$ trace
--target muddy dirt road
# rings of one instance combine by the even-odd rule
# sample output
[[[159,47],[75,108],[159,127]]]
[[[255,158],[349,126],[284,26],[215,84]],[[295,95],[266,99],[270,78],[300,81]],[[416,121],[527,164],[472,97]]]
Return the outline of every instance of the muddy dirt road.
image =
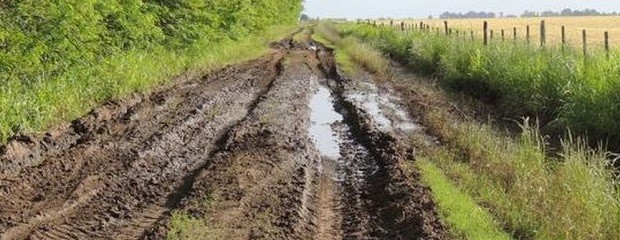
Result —
[[[82,118],[58,127],[41,137],[17,136],[0,149],[0,239],[164,239],[169,233],[172,212],[181,211],[204,221],[200,226],[195,226],[186,237],[211,239],[446,239],[445,228],[439,220],[428,189],[418,184],[418,180],[407,178],[400,168],[400,163],[412,157],[402,138],[410,131],[417,131],[418,127],[398,105],[398,99],[385,90],[374,85],[371,77],[364,80],[345,79],[338,73],[332,51],[310,40],[302,43],[285,40],[273,45],[273,51],[265,57],[241,65],[228,67],[200,79],[184,80],[148,95],[107,103]]]

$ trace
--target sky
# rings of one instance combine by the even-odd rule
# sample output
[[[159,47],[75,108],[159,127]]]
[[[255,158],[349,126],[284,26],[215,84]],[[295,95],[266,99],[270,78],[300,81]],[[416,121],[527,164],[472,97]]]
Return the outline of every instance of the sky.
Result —
[[[323,18],[336,17],[340,18],[345,17],[350,19],[363,18],[371,18],[388,17],[395,18],[420,17],[424,18],[430,15],[437,16],[446,11],[454,12],[483,11],[519,15],[526,10],[537,11],[543,11],[547,10],[560,11],[565,8],[578,9],[582,9],[589,8],[604,12],[611,12],[615,11],[620,12],[620,1],[616,0],[443,0],[439,1],[427,0],[305,0],[305,8],[304,13],[312,17],[319,17]]]

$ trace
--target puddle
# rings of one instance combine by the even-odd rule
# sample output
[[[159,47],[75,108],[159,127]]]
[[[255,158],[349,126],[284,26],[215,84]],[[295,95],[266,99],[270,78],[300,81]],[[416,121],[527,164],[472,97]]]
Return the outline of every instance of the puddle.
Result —
[[[343,121],[343,116],[334,110],[334,100],[328,88],[320,85],[318,91],[313,96],[310,103],[311,115],[310,117],[311,125],[309,129],[311,137],[323,157],[331,158],[335,160],[341,158],[340,149],[341,141],[337,133],[332,126],[337,123]]]
[[[420,130],[422,127],[409,117],[406,111],[395,103],[400,101],[400,99],[392,94],[379,94],[379,89],[374,84],[368,83],[359,83],[362,90],[352,92],[347,95],[349,99],[357,103],[372,117],[373,121],[377,124],[379,129],[383,131],[399,130],[409,132]]]

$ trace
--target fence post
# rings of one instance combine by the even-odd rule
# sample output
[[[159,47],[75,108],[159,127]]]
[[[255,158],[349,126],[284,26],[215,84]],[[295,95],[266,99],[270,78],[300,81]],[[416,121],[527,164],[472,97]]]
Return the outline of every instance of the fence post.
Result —
[[[401,22],[400,26],[401,24],[401,31],[404,31],[405,29],[405,23],[403,22]]]
[[[488,22],[486,21],[484,21],[483,26],[483,42],[485,46],[488,45]]]
[[[490,41],[492,41],[494,37],[494,30],[490,30]]]
[[[583,49],[584,57],[587,57],[587,34],[585,29],[582,30],[582,35]]]
[[[393,20],[390,20],[390,27],[393,27]]]
[[[444,27],[446,36],[447,35],[449,35],[449,32],[448,21],[444,21]]]
[[[475,41],[474,32],[473,30],[471,31],[470,32],[472,42]]]
[[[513,29],[513,41],[515,41],[516,43],[517,39],[517,29],[515,26]]]
[[[423,30],[424,30],[424,24],[421,20],[420,25],[420,29]]]
[[[542,20],[541,22],[540,31],[540,35],[541,47],[543,47],[544,49],[546,42],[546,31],[545,20]]]
[[[530,43],[530,27],[528,24],[526,27],[526,41],[529,46]]]
[[[604,36],[604,40],[605,48],[607,59],[611,58],[610,57],[610,53],[609,38],[609,32],[607,31],[605,31]]]
[[[505,41],[505,33],[504,29],[501,29],[501,33],[502,41]]]
[[[561,29],[561,38],[562,44],[561,48],[562,46],[562,51],[565,51],[566,45],[566,41],[565,26],[562,26]]]

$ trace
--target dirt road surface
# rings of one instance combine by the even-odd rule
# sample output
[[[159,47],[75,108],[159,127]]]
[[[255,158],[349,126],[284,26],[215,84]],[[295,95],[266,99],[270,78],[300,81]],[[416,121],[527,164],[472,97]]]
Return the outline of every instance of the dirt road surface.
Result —
[[[0,231],[2,239],[166,239],[173,211],[182,211],[205,221],[196,238],[213,239],[444,239],[448,237],[440,220],[428,189],[403,173],[399,163],[413,158],[405,140],[408,131],[419,131],[419,127],[399,105],[399,100],[389,89],[375,85],[371,75],[364,79],[348,79],[339,74],[332,50],[310,40],[301,43],[285,40],[274,44],[271,53],[259,59],[235,66],[227,67],[199,79],[180,79],[174,84],[151,93],[107,103],[81,118],[53,129],[43,136],[17,136],[0,149]]]

